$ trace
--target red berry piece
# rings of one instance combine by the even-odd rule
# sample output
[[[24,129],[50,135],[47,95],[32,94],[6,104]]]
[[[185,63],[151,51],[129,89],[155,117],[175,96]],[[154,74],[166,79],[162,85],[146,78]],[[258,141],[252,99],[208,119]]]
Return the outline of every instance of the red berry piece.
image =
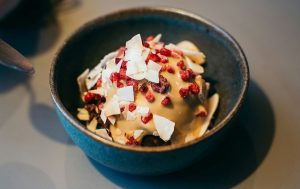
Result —
[[[144,41],[142,43],[144,47],[149,48],[150,46],[148,42]]]
[[[167,106],[171,103],[171,101],[170,97],[166,96],[166,98],[165,96],[161,102],[162,105]]]
[[[138,142],[133,138],[135,137],[131,136],[129,137],[128,138],[128,142],[127,140],[126,145],[138,145]]]
[[[165,56],[161,56],[161,63],[165,63],[163,64],[168,63],[168,58]]]
[[[120,112],[124,112],[125,108],[123,105],[121,108],[120,106]]]
[[[121,68],[124,68],[126,71],[127,67],[127,61],[124,61],[124,59],[121,65]]]
[[[183,81],[188,81],[191,77],[190,72],[189,72],[185,70],[180,70],[180,76]]]
[[[124,86],[124,85],[121,81],[117,81],[117,88],[123,88]]]
[[[146,93],[148,91],[148,87],[146,83],[142,83],[139,87],[139,91],[143,93]]]
[[[133,90],[136,91],[138,90],[138,81],[135,80],[130,78],[127,78],[126,83],[127,86],[133,86]]]
[[[165,48],[161,48],[160,50],[160,54],[165,56],[170,57],[171,55],[171,51]]]
[[[189,90],[184,88],[181,88],[179,91],[180,96],[183,98],[187,98],[189,93]]]
[[[197,84],[195,83],[193,83],[189,85],[189,91],[193,94],[198,94],[199,92],[199,88]]]
[[[98,109],[101,110],[103,109],[104,105],[104,103],[100,103],[98,106]]]
[[[150,91],[148,91],[145,96],[148,102],[152,102],[156,99],[155,98],[152,92]]]
[[[155,62],[158,63],[159,63],[161,59],[157,54],[154,54],[150,52],[146,60],[147,63],[150,59],[151,60]]]
[[[146,40],[147,42],[148,40],[148,42],[153,40],[154,38],[154,36],[148,36]]]
[[[116,72],[112,73],[110,76],[110,80],[113,82],[119,81],[120,79],[120,74]]]
[[[190,77],[195,77],[195,74],[193,70],[189,68],[187,69],[188,73],[189,71]]]
[[[185,64],[183,60],[179,60],[181,61],[177,62],[177,66],[181,68],[183,71],[186,67],[185,66]]]
[[[159,93],[163,93],[162,94],[166,92],[167,92],[168,88],[169,90],[170,84],[166,78],[161,75],[159,77],[159,83],[155,83],[151,82],[151,86],[154,91]]]
[[[120,71],[120,79],[124,79],[123,80],[127,79],[126,70],[125,68],[121,68]]]
[[[136,109],[136,105],[134,103],[130,103],[128,107],[129,111],[132,112]]]
[[[144,116],[141,117],[141,121],[145,124],[146,124],[153,118],[153,114],[150,112]]]
[[[99,78],[96,84],[96,88],[100,88],[102,85],[102,80],[100,79]]]
[[[166,69],[168,73],[173,73],[171,74],[175,73],[175,71],[173,67],[169,65],[168,65]]]
[[[88,92],[84,97],[84,101],[87,103],[92,102],[90,101],[94,100],[95,94],[93,93]]]

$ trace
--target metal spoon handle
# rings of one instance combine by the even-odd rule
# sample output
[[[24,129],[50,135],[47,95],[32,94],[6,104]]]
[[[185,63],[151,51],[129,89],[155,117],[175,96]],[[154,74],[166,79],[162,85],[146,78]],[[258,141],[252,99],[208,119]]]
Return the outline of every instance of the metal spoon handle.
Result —
[[[0,64],[29,74],[33,74],[35,72],[33,67],[31,63],[29,62],[27,58],[26,58],[20,53],[15,49],[8,44],[2,40],[0,38]]]

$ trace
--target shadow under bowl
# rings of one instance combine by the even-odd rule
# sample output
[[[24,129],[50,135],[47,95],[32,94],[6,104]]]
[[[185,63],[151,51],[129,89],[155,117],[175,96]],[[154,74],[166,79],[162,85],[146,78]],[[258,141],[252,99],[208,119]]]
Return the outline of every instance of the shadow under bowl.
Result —
[[[77,30],[64,44],[55,57],[51,68],[50,77],[51,92],[56,108],[57,113],[63,126],[74,142],[90,157],[100,163],[115,170],[132,174],[153,175],[171,172],[183,168],[209,153],[226,135],[237,112],[241,105],[248,87],[249,73],[246,57],[237,42],[226,32],[218,26],[196,15],[181,10],[170,8],[155,8],[146,7],[119,11],[96,19],[86,24]],[[160,33],[164,36],[162,41],[176,43],[186,39],[195,43],[207,57],[207,64],[204,77],[211,82],[214,88],[220,95],[220,102],[212,130],[200,138],[184,144],[175,144],[167,146],[153,147],[135,147],[118,144],[104,139],[87,130],[83,124],[76,118],[77,108],[83,106],[75,79],[87,68],[93,68],[104,55],[119,48],[130,38],[139,33],[144,37]]]

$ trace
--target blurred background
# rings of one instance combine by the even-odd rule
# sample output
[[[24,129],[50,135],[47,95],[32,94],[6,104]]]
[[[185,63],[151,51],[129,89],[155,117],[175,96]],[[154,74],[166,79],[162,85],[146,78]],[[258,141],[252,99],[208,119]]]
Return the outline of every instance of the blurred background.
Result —
[[[0,65],[0,188],[41,188],[45,189],[60,188],[142,188],[300,188],[300,166],[300,124],[298,107],[300,107],[300,61],[299,45],[300,23],[300,1],[295,0],[279,1],[264,0],[242,1],[191,0],[187,1],[173,0],[115,0],[111,1],[97,0],[0,0],[0,38],[8,43],[29,59],[37,72],[31,77]],[[172,174],[155,177],[141,177],[122,174],[104,167],[87,158],[70,140],[60,125],[53,108],[51,100],[48,79],[51,62],[56,52],[66,38],[84,23],[99,16],[118,10],[138,6],[163,6],[180,8],[200,15],[216,23],[233,35],[243,48],[249,61],[251,80],[248,95],[238,119],[239,126],[219,148],[216,152],[192,166]]]

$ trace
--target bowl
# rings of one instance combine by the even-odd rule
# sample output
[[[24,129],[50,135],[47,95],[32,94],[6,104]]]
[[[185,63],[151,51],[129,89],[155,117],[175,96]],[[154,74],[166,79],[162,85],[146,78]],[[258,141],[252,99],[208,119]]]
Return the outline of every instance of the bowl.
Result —
[[[171,8],[163,8],[143,7],[123,10],[100,17],[80,27],[61,47],[53,61],[50,73],[50,87],[57,114],[63,126],[75,144],[79,146],[86,155],[100,163],[115,170],[131,174],[148,175],[156,175],[175,171],[187,166],[205,156],[223,140],[233,124],[231,124],[243,101],[248,86],[249,72],[246,58],[240,46],[230,35],[217,25],[199,16],[182,10]],[[162,33],[163,41],[176,43],[183,40],[190,40],[200,47],[207,57],[207,64],[205,78],[211,82],[220,95],[220,102],[217,114],[215,116],[214,127],[202,137],[183,144],[175,144],[167,146],[152,147],[128,146],[115,143],[96,135],[88,130],[76,117],[78,107],[83,106],[77,85],[76,79],[85,69],[94,67],[104,55],[118,48],[134,35],[139,33],[144,37]]]

